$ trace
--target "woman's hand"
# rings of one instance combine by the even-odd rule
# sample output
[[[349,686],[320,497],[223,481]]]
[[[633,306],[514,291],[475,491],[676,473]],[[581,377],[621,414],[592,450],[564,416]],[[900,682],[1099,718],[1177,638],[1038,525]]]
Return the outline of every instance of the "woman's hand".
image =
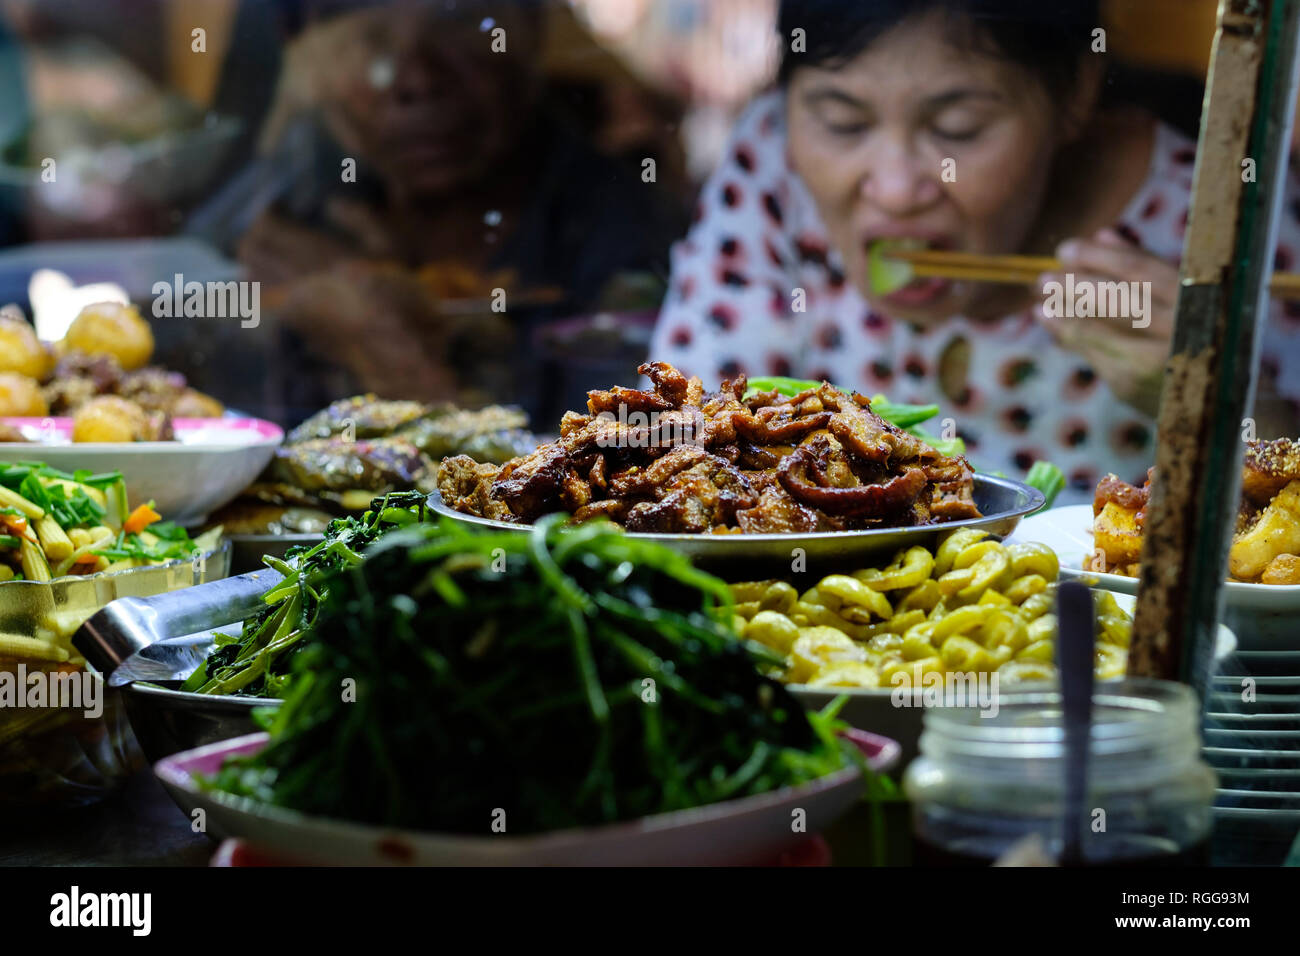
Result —
[[[292,282],[318,273],[332,271],[342,264],[353,262],[381,262],[399,258],[391,230],[378,214],[362,203],[334,197],[325,204],[325,215],[329,230],[299,224],[271,211],[263,212],[238,241],[235,253],[253,279],[275,286]]]
[[[1071,239],[1061,244],[1056,253],[1063,266],[1063,273],[1047,273],[1039,278],[1044,296],[1035,308],[1036,316],[1065,348],[1083,357],[1120,399],[1152,417],[1156,415],[1172,335],[1179,274],[1175,266],[1128,243],[1115,230],[1104,229],[1089,239]],[[1067,274],[1072,275],[1074,304],[1090,283],[1093,307],[1091,316],[1068,315],[1070,291]],[[1126,303],[1126,315],[1109,314],[1109,305]],[[1128,285],[1118,296],[1107,295],[1118,282]],[[1060,295],[1053,294],[1058,288],[1047,283],[1060,283]]]
[[[282,288],[273,306],[277,319],[294,328],[317,354],[327,357],[349,371],[362,391],[373,391],[385,397],[432,401],[456,398],[456,376],[447,353],[446,329],[435,309],[435,298],[412,272],[393,266],[374,266],[353,261],[334,270],[308,275]]]

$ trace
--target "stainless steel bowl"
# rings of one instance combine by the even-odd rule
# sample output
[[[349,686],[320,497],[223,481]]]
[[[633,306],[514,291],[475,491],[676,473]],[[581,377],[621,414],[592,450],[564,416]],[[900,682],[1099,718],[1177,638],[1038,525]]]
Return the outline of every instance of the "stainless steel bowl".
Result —
[[[213,743],[257,732],[264,729],[254,721],[253,711],[259,707],[278,708],[283,701],[276,699],[200,694],[137,682],[122,688],[127,714],[139,745],[151,764],[169,755]]]
[[[232,534],[224,536],[231,546],[231,565],[230,574],[235,575],[260,570],[266,566],[262,559],[268,555],[282,560],[290,548],[302,545],[312,546],[323,541],[323,533],[312,534]]]

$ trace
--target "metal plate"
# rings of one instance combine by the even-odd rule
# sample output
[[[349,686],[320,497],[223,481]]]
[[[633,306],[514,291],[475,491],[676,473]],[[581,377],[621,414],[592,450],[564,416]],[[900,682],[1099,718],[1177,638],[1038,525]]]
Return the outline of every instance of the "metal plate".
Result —
[[[801,549],[809,569],[830,565],[842,569],[861,566],[861,562],[911,546],[932,546],[940,534],[961,527],[979,528],[1004,537],[1012,532],[1023,517],[1044,505],[1043,493],[1018,481],[978,474],[974,478],[973,497],[984,517],[924,526],[797,534],[766,533],[744,534],[628,533],[631,537],[663,544],[692,558],[697,564],[715,569],[761,565],[781,566],[788,572],[795,549]],[[528,532],[532,526],[497,521],[453,511],[436,492],[428,499],[433,510],[458,521],[500,531]]]

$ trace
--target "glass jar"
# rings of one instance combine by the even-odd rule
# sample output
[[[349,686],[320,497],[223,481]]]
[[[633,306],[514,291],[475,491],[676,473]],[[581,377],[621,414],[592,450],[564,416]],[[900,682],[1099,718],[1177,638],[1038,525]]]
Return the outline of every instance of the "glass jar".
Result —
[[[1063,842],[1065,747],[1061,695],[1054,687],[1000,694],[996,715],[976,708],[933,708],[925,711],[920,757],[908,767],[903,788],[912,802],[916,858],[918,865],[987,865],[1027,838],[1036,835],[1051,860],[1059,858]],[[1145,679],[1131,679],[1095,688],[1088,777],[1087,819],[1081,822],[1082,853],[1086,865],[1187,865],[1207,862],[1216,776],[1200,755],[1200,707],[1195,693],[1183,684]]]

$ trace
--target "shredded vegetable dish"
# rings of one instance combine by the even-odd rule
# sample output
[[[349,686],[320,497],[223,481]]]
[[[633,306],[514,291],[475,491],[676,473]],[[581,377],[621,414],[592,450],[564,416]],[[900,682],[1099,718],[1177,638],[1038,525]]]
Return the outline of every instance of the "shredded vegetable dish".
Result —
[[[104,571],[114,571],[186,558],[213,547],[220,538],[221,528],[216,528],[195,539],[175,523],[163,521],[150,502],[130,509],[122,473],[63,472],[38,462],[0,463],[0,582],[15,580],[48,581],[69,575],[84,575]]]

